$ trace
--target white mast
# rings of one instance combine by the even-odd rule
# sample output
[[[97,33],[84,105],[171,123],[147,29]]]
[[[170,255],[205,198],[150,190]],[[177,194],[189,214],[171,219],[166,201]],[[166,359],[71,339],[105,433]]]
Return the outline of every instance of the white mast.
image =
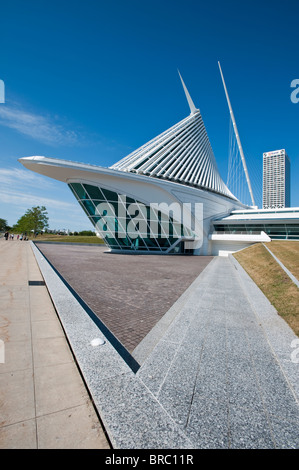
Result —
[[[184,91],[189,105],[191,114],[194,114],[200,110],[196,108],[191,97],[183,80],[179,71],[178,69],[178,71],[179,75],[181,80]]]
[[[222,80],[227,100],[232,121],[235,134],[240,153],[247,182],[252,202],[252,205],[255,206],[255,203],[253,194],[250,181],[248,172],[245,158],[241,143],[238,132],[237,127],[234,116],[230,101],[225,83],[222,71],[219,60],[218,63]]]

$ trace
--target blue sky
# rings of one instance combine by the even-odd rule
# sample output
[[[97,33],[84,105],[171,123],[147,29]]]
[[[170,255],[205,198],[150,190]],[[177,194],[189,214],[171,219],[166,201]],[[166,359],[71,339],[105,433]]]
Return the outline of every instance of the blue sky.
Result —
[[[93,228],[66,185],[26,170],[18,161],[20,157],[38,155],[100,165],[109,166],[188,115],[189,110],[177,71],[179,69],[196,106],[200,108],[221,174],[226,182],[228,164],[229,112],[218,68],[220,60],[254,187],[260,195],[262,152],[285,148],[291,159],[291,205],[299,207],[299,186],[296,181],[299,170],[299,105],[290,100],[292,80],[299,79],[298,34],[299,1],[295,0],[208,1],[194,0],[87,0],[83,1],[69,0],[15,0],[11,2],[1,2],[0,29],[0,78],[5,84],[5,103],[0,103],[0,215],[12,226],[25,211],[35,205],[46,205],[50,220],[50,228],[80,230]]]

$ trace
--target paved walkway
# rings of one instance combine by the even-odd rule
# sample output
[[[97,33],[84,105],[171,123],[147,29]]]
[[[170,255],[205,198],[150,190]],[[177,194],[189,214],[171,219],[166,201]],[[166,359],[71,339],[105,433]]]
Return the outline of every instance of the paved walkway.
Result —
[[[2,348],[4,343],[4,362],[0,362],[0,448],[5,449],[81,449],[88,448],[108,449],[109,445],[67,342],[62,328],[52,304],[42,278],[29,242],[17,241],[6,241],[0,238],[0,337]]]
[[[110,254],[104,245],[85,246],[65,244],[38,243],[37,247],[85,302],[126,348],[131,353],[154,326],[197,277],[211,260],[211,256],[196,257],[185,256],[137,255]]]
[[[232,258],[215,258],[197,280],[192,293],[162,340],[136,374],[152,392],[160,403],[197,448],[256,448],[260,449],[289,448],[299,448],[299,363],[292,362],[291,356],[294,345],[299,348],[299,341],[238,263]]]
[[[92,317],[73,296],[39,251],[32,247],[76,360],[113,447],[117,449],[202,449],[206,448],[299,449],[299,364],[294,358],[294,346],[298,347],[298,339],[236,261],[232,258],[214,258],[144,340],[140,343],[137,358],[142,358],[136,374],[117,352]],[[37,436],[36,446],[43,447],[48,433],[48,447],[62,447],[69,437],[71,426],[59,425],[49,426],[50,420],[63,415],[69,424],[77,409],[82,412],[81,419],[89,417],[90,411],[86,404],[87,394],[81,384],[67,385],[62,374],[55,379],[42,382],[40,374],[52,365],[46,362],[54,356],[49,351],[50,341],[41,336],[34,347],[34,331],[47,331],[42,327],[47,318],[35,320],[31,311],[31,338],[34,350],[20,354],[18,342],[7,338],[6,358],[13,357],[10,346],[18,347],[13,369],[7,360],[3,366],[8,368],[0,374],[4,422],[0,430],[2,448],[26,444],[28,432],[16,433],[24,425],[31,429],[31,435]],[[6,275],[1,285],[2,297],[7,303],[14,295],[15,308],[10,310],[15,329],[22,320],[22,335],[30,328],[25,318],[17,318],[28,304],[32,309],[41,286],[28,286],[28,280],[40,280],[34,263],[27,269],[20,261],[21,257],[11,255],[4,269]],[[62,410],[42,408],[41,396],[48,397],[41,387],[42,383],[54,391],[66,386],[66,396],[76,401],[74,390],[79,390],[79,402],[62,404]],[[91,432],[91,441],[85,441],[86,448],[99,433],[99,424],[93,415],[87,427]],[[65,351],[63,346],[62,362],[64,366],[72,363],[69,350]],[[20,398],[20,382],[16,384],[18,375],[22,376],[22,402]],[[53,342],[65,344],[58,335]],[[32,378],[32,356],[34,360],[34,384]],[[16,283],[16,272],[20,272],[21,280]],[[29,260],[30,247],[29,243],[25,249]],[[8,326],[7,320],[2,317],[2,326]],[[16,366],[16,361],[29,363]],[[47,315],[43,309],[38,315]],[[68,446],[77,445],[68,441]]]

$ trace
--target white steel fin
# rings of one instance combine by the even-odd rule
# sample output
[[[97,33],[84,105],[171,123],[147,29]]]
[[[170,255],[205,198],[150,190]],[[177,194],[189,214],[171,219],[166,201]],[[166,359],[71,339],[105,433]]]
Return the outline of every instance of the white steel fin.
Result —
[[[235,197],[227,187],[222,179],[218,169],[214,154],[199,110],[195,107],[181,76],[178,71],[184,89],[191,113],[185,118],[128,155],[110,167],[115,170],[131,172],[156,178],[172,181],[186,185],[190,185],[215,192],[231,198],[236,199]]]
[[[199,112],[199,109],[196,108],[190,95],[185,84],[179,71],[178,69],[178,72],[181,80],[184,91],[189,105],[191,114],[196,114],[194,113]]]

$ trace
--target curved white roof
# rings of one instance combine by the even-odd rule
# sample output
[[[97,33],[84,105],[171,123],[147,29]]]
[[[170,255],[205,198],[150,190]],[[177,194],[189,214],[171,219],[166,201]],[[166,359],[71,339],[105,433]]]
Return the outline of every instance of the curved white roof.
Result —
[[[204,124],[199,110],[190,106],[191,114],[187,117],[147,143],[110,167],[117,170],[136,173],[153,177],[160,178],[208,190],[236,199],[226,186],[219,173],[216,162]]]

